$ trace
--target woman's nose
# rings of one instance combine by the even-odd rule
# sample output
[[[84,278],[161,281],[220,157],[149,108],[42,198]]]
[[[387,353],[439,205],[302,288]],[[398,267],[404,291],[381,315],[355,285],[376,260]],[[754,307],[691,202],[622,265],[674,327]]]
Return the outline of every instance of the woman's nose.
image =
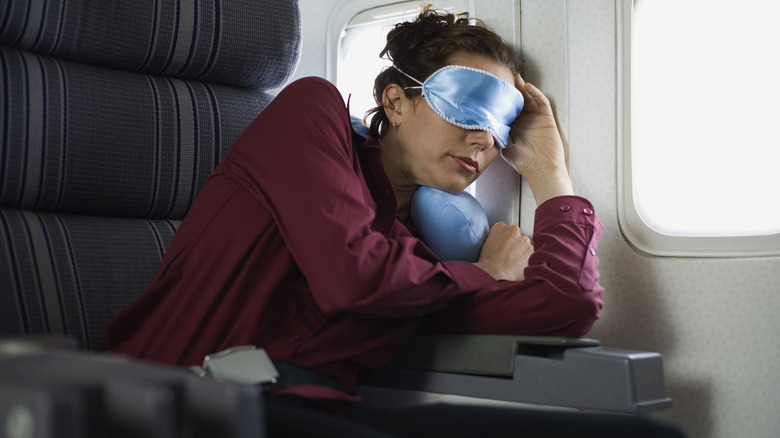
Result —
[[[481,130],[469,130],[468,140],[470,145],[477,147],[481,150],[487,150],[494,146],[494,140],[493,136],[489,133],[485,131]]]

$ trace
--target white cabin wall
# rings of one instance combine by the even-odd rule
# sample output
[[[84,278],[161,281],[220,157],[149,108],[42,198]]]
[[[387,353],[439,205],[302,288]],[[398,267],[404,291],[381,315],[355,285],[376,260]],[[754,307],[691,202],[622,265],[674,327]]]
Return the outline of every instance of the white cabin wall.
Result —
[[[302,38],[301,57],[298,67],[290,81],[309,76],[326,77],[326,59],[327,45],[326,30],[330,16],[339,0],[298,0],[301,13]]]
[[[475,195],[484,208],[488,216],[489,223],[493,224],[500,221],[511,224],[518,224],[521,208],[520,199],[521,181],[516,171],[502,159],[496,159],[486,170],[475,185]],[[515,0],[471,0],[474,5],[474,16],[482,20],[495,32],[508,42],[517,47],[521,47],[520,18],[520,4]]]
[[[599,248],[601,281],[605,288],[603,313],[590,335],[610,347],[659,352],[663,355],[668,393],[674,400],[674,407],[657,415],[682,426],[691,438],[776,437],[780,431],[780,258],[680,258],[647,256],[633,249],[622,236],[617,217],[617,185],[616,0],[520,0],[522,15],[522,49],[526,62],[526,79],[539,85],[554,101],[570,153],[570,168],[577,192],[593,201],[605,229]],[[523,191],[521,226],[526,228],[532,220],[529,196]],[[712,205],[713,213],[729,207],[728,198],[721,205]]]

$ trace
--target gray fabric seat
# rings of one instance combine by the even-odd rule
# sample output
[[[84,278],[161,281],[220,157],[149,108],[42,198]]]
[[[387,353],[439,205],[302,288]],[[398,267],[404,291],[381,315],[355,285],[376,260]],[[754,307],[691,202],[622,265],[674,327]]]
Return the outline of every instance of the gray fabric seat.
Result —
[[[297,1],[202,0],[197,2],[146,0],[108,2],[84,0],[57,2],[38,0],[7,0],[0,8],[0,336],[37,335],[64,335],[77,339],[85,349],[100,350],[107,348],[105,327],[110,318],[146,289],[175,230],[217,163],[239,135],[273,98],[267,91],[284,85],[297,65],[300,48],[300,17]]]

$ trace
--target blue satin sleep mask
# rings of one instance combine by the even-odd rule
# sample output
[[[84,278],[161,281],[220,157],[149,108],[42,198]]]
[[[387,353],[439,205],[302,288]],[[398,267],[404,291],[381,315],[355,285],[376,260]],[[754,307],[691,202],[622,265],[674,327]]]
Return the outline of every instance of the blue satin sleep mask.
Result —
[[[478,262],[482,247],[490,231],[487,215],[478,201],[467,192],[453,194],[422,185],[417,189],[411,201],[410,214],[422,241],[442,260],[448,261],[453,260],[473,262]]]
[[[446,66],[431,74],[423,83],[393,65],[394,68],[420,85],[407,89],[421,89],[423,97],[434,111],[447,122],[465,129],[486,131],[493,136],[499,148],[504,149],[508,143],[510,124],[516,119],[523,107],[524,101],[522,94],[511,84],[486,71],[458,65]]]

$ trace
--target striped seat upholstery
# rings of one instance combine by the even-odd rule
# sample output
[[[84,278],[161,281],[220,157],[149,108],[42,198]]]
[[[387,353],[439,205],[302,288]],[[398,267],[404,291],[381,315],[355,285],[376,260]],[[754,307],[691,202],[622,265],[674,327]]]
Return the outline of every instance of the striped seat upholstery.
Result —
[[[273,98],[267,91],[285,85],[297,64],[300,46],[300,21],[297,0],[201,0],[187,3],[174,0],[67,1],[7,0],[0,7],[0,336],[55,334],[73,337],[90,350],[106,349],[105,325],[111,317],[146,289],[175,230],[214,167],[243,130]]]

